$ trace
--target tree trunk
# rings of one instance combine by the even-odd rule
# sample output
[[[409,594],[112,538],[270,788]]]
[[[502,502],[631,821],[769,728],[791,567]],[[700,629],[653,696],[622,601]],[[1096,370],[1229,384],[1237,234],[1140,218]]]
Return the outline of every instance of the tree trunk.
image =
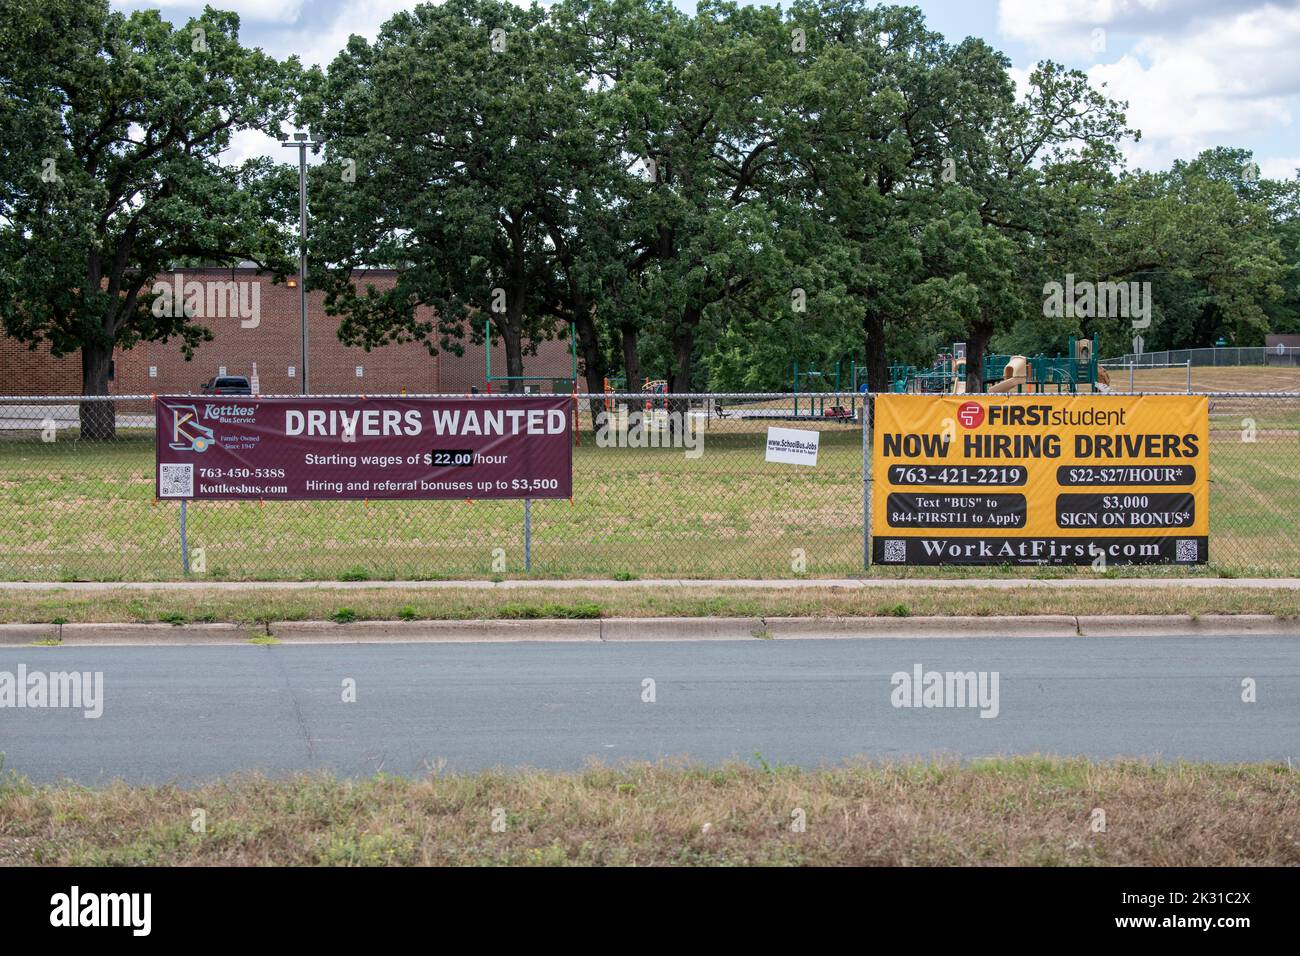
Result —
[[[864,320],[866,366],[869,390],[874,393],[889,391],[890,386],[885,338],[885,324],[882,316],[874,312],[869,312]]]
[[[637,327],[628,325],[621,328],[622,349],[627,391],[633,393],[639,392],[643,385],[642,373],[637,352],[638,332]]]
[[[685,332],[674,336],[672,341],[673,365],[669,373],[667,389],[670,392],[691,392],[690,374],[691,370],[691,354],[693,350],[693,333]]]
[[[600,348],[599,338],[594,315],[594,308],[581,303],[575,310],[578,345],[582,360],[585,379],[587,385],[593,428],[597,427],[597,416],[606,409],[603,398],[604,390],[604,381],[608,370],[604,355]]]
[[[111,346],[87,345],[82,348],[82,395],[109,395],[108,386],[113,354]],[[111,441],[115,439],[115,411],[113,403],[108,401],[82,401],[79,410],[81,440],[89,441]]]
[[[967,388],[967,393],[979,393],[983,391],[983,370],[985,351],[992,334],[991,326],[977,325],[970,330],[967,342],[966,372]]]
[[[672,344],[674,365],[667,379],[667,389],[668,393],[692,392],[691,371],[691,361],[694,345],[694,332],[699,318],[698,313],[688,313],[679,332],[673,336]],[[669,423],[670,433],[675,439],[679,427],[684,428],[689,415],[690,399],[674,399],[670,397],[666,402],[667,409],[670,413]]]
[[[700,318],[700,312],[691,307],[682,317],[678,329],[672,336],[673,366],[667,378],[669,392],[692,392],[691,373],[691,361],[694,345],[694,334]]]
[[[519,379],[523,374],[522,341],[522,315],[514,313],[513,308],[502,325],[502,337],[505,350],[508,381],[506,392],[517,393],[523,391],[524,383]]]

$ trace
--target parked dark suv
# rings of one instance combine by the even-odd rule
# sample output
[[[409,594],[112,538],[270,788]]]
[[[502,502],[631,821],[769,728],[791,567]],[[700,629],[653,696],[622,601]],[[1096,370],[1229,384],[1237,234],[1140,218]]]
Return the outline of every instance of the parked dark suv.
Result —
[[[252,395],[250,381],[246,377],[232,376],[216,376],[201,385],[202,393],[218,395]]]

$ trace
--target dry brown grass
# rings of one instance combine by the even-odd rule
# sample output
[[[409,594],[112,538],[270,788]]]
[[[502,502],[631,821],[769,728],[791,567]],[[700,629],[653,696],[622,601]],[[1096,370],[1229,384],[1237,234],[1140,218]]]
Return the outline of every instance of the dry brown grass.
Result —
[[[1300,774],[1284,766],[1159,765],[1024,757],[968,764],[867,765],[811,772],[781,768],[640,766],[565,774],[530,772],[339,781],[317,775],[276,781],[244,776],[197,789],[30,787],[17,780],[0,786],[0,864],[144,865],[236,865],[587,864],[602,865],[819,864],[842,865],[1300,865]],[[196,833],[191,826],[195,809],[206,811],[206,833]],[[1105,810],[1105,832],[1091,826],[1097,809]],[[799,810],[807,821],[804,833],[792,827]],[[493,832],[494,813],[506,823],[505,832]]]
[[[477,589],[471,588],[372,587],[170,591],[125,587],[108,591],[0,591],[0,623],[89,622],[147,622],[180,617],[189,622],[242,622],[327,619],[346,607],[360,620],[510,618],[700,616],[884,616],[1074,614],[1272,614],[1289,618],[1300,618],[1300,589],[1182,588],[1174,586],[1066,587],[1029,586],[1006,589],[975,589],[956,581],[945,587],[917,587],[901,581],[895,587],[850,589],[821,585],[784,589],[701,586]]]

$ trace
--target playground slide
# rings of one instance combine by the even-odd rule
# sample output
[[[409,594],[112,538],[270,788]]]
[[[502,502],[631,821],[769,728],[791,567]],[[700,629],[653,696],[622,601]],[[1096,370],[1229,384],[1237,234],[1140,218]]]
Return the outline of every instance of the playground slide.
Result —
[[[1013,356],[1005,367],[1003,380],[990,386],[987,390],[988,393],[1002,393],[1013,392],[1028,382],[1028,367],[1026,359],[1022,356]]]

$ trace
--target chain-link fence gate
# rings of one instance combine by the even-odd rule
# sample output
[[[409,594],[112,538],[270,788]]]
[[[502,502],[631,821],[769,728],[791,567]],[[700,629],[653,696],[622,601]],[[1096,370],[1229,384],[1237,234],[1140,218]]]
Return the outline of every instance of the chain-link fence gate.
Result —
[[[838,577],[864,574],[864,397],[851,393],[666,395],[658,393],[579,396],[572,501],[197,501],[186,506],[186,547],[182,553],[179,501],[155,499],[153,402],[150,397],[0,397],[0,580],[162,580],[192,576],[218,580],[403,579],[515,577],[634,578]],[[1211,395],[1211,516],[1209,569],[1137,568],[1130,573],[1299,574],[1300,555],[1300,394],[1231,393]],[[765,461],[766,431],[772,426],[814,429],[820,433],[816,468]],[[638,414],[647,427],[624,430],[617,416]],[[607,408],[615,418],[598,428],[596,415]],[[1052,574],[1090,573],[1086,569],[1050,568]],[[900,574],[904,571],[872,567],[869,574]],[[998,573],[989,569],[965,569],[961,574]]]

